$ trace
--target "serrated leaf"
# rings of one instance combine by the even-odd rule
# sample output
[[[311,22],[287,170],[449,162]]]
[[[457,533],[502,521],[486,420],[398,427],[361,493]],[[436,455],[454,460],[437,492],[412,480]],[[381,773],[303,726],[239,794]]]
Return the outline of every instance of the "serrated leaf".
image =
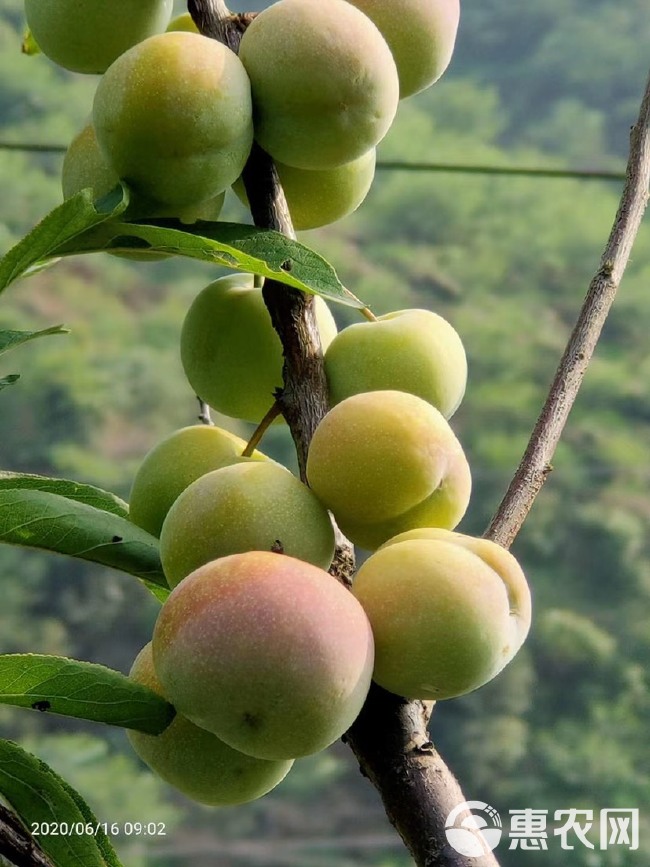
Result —
[[[9,471],[0,471],[0,491],[16,489],[38,490],[54,494],[89,505],[95,508],[128,519],[129,511],[128,504],[116,495],[91,485],[65,479],[54,478],[33,474],[18,473]]]
[[[15,383],[20,377],[18,374],[12,374],[7,376],[0,379],[0,391],[9,386]]]
[[[34,332],[24,331],[12,331],[10,330],[0,331],[0,354],[1,354],[29,341],[43,337],[53,335],[66,334],[71,333],[69,329],[62,325],[58,325],[49,328]]]
[[[168,726],[175,714],[173,707],[162,697],[148,688],[131,680],[123,674],[100,665],[61,657],[32,654],[0,654],[0,703],[143,731],[149,734],[159,734]]]
[[[29,233],[0,259],[0,292],[43,260],[55,257],[54,250],[86,231],[110,219],[121,215],[128,206],[128,191],[121,184],[100,200],[93,202],[91,190],[84,190],[64,202],[52,211]]]
[[[317,294],[331,301],[359,308],[366,306],[342,285],[333,267],[321,256],[304,245],[277,232],[257,228],[249,225],[221,222],[199,222],[188,227],[171,220],[156,220],[139,223],[113,221],[101,225],[61,244],[52,254],[60,256],[102,251],[167,253],[184,256],[215,264],[264,276],[308,293]]]
[[[0,793],[13,809],[28,829],[45,824],[60,827],[63,822],[69,828],[80,829],[88,824],[93,825],[93,833],[51,834],[35,834],[34,838],[56,867],[122,867],[108,838],[101,829],[99,822],[81,796],[51,769],[47,764],[9,740],[0,740]]]
[[[85,503],[50,492],[30,489],[0,490],[0,542],[46,550],[98,563],[133,575],[157,587],[156,596],[162,601],[169,593],[160,562],[158,540],[123,517],[93,507]]]
[[[64,789],[72,799],[88,824],[94,825],[94,837],[106,865],[106,867],[123,867],[117,856],[109,837],[89,807],[79,793],[66,781],[59,776],[58,779]]]

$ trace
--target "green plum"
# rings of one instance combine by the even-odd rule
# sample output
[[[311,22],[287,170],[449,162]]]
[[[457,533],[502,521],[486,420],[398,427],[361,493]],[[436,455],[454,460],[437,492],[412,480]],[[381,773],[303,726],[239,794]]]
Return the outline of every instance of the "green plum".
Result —
[[[494,543],[436,529],[425,529],[398,536],[372,555],[360,568],[354,582],[353,593],[363,606],[371,623],[376,644],[376,658],[373,678],[381,687],[410,699],[436,700],[455,697],[476,689],[495,677],[519,650],[529,630],[531,616],[530,593],[523,573],[514,557]]]
[[[459,521],[468,504],[471,485],[468,466],[459,442],[441,413],[422,399],[408,393],[389,390],[353,395],[335,406],[322,420],[315,430],[308,454],[307,473],[310,485],[318,497],[334,514],[342,528],[367,527],[372,533],[380,526],[387,534],[377,545],[389,538],[394,523],[404,530],[419,526],[423,511],[439,511],[441,524],[450,529]],[[410,523],[414,512],[419,523]]]
[[[195,725],[178,713],[169,726],[159,735],[155,736],[133,730],[127,730],[127,735],[137,755],[161,778],[195,801],[212,806],[236,805],[254,800],[266,794],[284,779],[293,764],[292,760],[270,761],[251,757],[231,748],[213,734]],[[129,678],[163,696],[163,690],[154,668],[151,642],[144,647],[135,660]]]
[[[331,169],[319,170],[300,169],[275,162],[279,178],[284,191],[294,228],[299,231],[312,229],[331,224],[354,212],[364,200],[370,189],[375,171],[376,154],[374,148],[354,161]],[[242,179],[240,177],[232,187],[243,204],[248,205],[248,200]]]
[[[197,395],[216,410],[226,415],[258,423],[274,403],[274,390],[282,386],[283,355],[280,339],[273,326],[260,289],[255,287],[253,274],[238,273],[216,280],[198,294],[187,313],[181,332],[181,360],[188,380]],[[330,344],[336,333],[335,322],[325,302],[318,296],[315,300],[315,309],[323,350]]]
[[[285,468],[270,461],[234,464],[208,473],[189,485],[172,505],[163,524],[160,539],[160,555],[164,572],[172,588],[192,571],[210,561],[227,555],[254,550],[261,551],[280,551],[326,569],[330,566],[334,553],[334,532],[327,512],[312,492]]]
[[[171,17],[173,0],[25,0],[25,13],[28,25],[42,52],[59,65],[76,72],[101,74],[125,51],[149,37],[164,32]]]
[[[197,33],[200,32],[189,12],[179,14],[172,19],[167,27],[167,31],[181,31]]]
[[[424,527],[436,527],[450,529],[456,527],[464,515],[470,500],[472,484],[470,466],[460,445],[457,440],[455,444],[450,443],[444,481],[427,498],[395,518],[372,523],[365,523],[342,517],[337,521],[343,533],[358,546],[368,550],[376,550],[389,539],[401,533]]]
[[[153,648],[155,668],[165,693],[180,713],[242,752],[265,759],[289,759],[318,752],[339,738],[353,723],[367,695],[373,666],[373,636],[366,616],[356,599],[336,579],[314,566],[280,554],[254,551],[214,560],[192,573],[175,588],[161,610],[154,629]]]
[[[376,25],[388,43],[396,64],[400,83],[400,98],[404,98],[424,90],[440,78],[449,65],[454,49],[460,14],[460,0],[348,0],[356,7],[366,14]]]
[[[250,85],[245,69],[234,52],[218,41],[190,32],[168,32],[146,39],[122,55],[109,67],[98,86],[93,105],[93,121],[100,149],[117,174],[138,194],[172,206],[194,205],[213,198],[231,185],[241,173],[250,151],[253,133]]]
[[[376,321],[353,324],[341,331],[329,346],[325,356],[325,365],[331,403],[336,404],[353,394],[379,390],[392,390],[409,392],[432,404],[447,418],[451,417],[460,404],[465,391],[467,376],[467,363],[465,351],[458,333],[443,317],[424,309],[398,310],[380,317]]]
[[[130,519],[136,524],[155,536],[159,536],[166,515],[178,496],[192,483],[207,473],[220,468],[241,462],[266,460],[265,456],[256,450],[250,458],[241,457],[247,443],[241,438],[219,427],[206,425],[194,425],[175,431],[160,442],[146,455],[135,476],[130,495]]]
[[[303,169],[328,169],[355,160],[377,145],[392,124],[399,98],[399,84],[396,67],[386,42],[369,18],[344,0],[279,0],[256,16],[243,35],[239,55],[250,77],[255,108],[255,136],[260,145],[279,163]]]
[[[62,187],[64,198],[69,198],[86,188],[91,188],[95,199],[99,199],[113,189],[119,182],[119,178],[99,148],[93,124],[89,122],[75,137],[70,144],[64,158],[62,170]],[[211,199],[192,206],[174,207],[137,195],[132,196],[126,215],[131,219],[161,217],[175,217],[184,223],[191,224],[199,219],[216,221],[220,214],[225,197],[225,191]]]

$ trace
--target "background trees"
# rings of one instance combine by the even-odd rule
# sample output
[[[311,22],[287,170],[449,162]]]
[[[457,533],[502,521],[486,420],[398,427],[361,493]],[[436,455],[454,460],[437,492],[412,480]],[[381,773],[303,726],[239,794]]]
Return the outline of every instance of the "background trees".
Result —
[[[514,548],[532,580],[537,614],[529,645],[502,677],[474,695],[443,705],[434,713],[436,740],[471,797],[481,797],[503,810],[527,806],[552,809],[648,805],[648,757],[642,721],[649,711],[647,675],[650,575],[647,441],[650,416],[647,346],[650,233],[646,227],[559,452],[553,476]],[[454,422],[474,468],[475,492],[464,530],[481,533],[516,464],[608,231],[619,190],[602,183],[383,172],[359,213],[338,226],[305,237],[336,264],[345,283],[380,313],[403,306],[427,306],[448,317],[462,335],[470,357],[468,395]],[[72,260],[7,293],[0,306],[0,326],[33,328],[64,320],[74,331],[11,357],[22,380],[3,394],[0,421],[0,467],[73,476],[127,492],[134,470],[150,444],[196,416],[196,403],[184,380],[178,356],[179,327],[191,300],[215,274],[185,261],[142,265],[91,257]],[[384,159],[619,167],[643,83],[649,26],[642,1],[574,0],[515,9],[503,0],[464,8],[458,50],[446,79],[401,108],[399,121],[380,150]],[[222,863],[291,863],[283,838],[328,836],[334,849],[300,849],[296,864],[407,863],[391,839],[374,797],[344,751],[306,762],[275,796],[237,812],[214,815],[182,804],[183,820],[160,848],[131,851],[129,864],[193,863],[189,834],[215,852],[214,829],[227,849]],[[23,551],[0,549],[0,649],[68,653],[127,670],[155,615],[145,594],[124,576]],[[123,753],[123,736],[73,724],[2,711],[2,734],[22,738],[81,789],[100,815],[128,818],[123,786],[142,792],[153,818],[171,815],[170,796]],[[65,74],[42,59],[18,56],[22,17],[18,0],[1,0],[0,9],[0,137],[6,141],[68,142],[89,112],[94,82]],[[0,247],[4,250],[59,199],[60,156],[1,151]],[[258,856],[242,843],[237,857],[230,841],[248,839],[254,835],[274,838]],[[289,446],[281,432],[272,431],[277,455],[289,456]],[[570,865],[589,865],[586,849],[565,854]],[[536,854],[539,864],[562,864],[563,852]],[[625,855],[627,864],[647,863],[648,849]],[[614,850],[601,856],[606,867],[622,856]],[[242,217],[233,197],[225,215]],[[352,321],[352,311],[335,310],[340,322]],[[502,852],[503,864],[517,863],[517,853]]]

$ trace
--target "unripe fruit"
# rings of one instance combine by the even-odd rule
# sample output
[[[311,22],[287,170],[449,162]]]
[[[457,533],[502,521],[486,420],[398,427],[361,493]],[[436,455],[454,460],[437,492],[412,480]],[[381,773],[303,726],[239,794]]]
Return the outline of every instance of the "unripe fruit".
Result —
[[[265,552],[251,552],[216,560],[195,571],[176,587],[161,609],[154,631],[153,644],[155,667],[166,694],[180,712],[240,751],[266,759],[292,758],[318,752],[340,737],[353,723],[367,695],[373,664],[373,639],[368,621],[358,601],[334,579],[322,570],[287,556]]]
[[[525,639],[530,625],[530,595],[524,575],[512,555],[487,540],[472,540],[454,533],[423,530],[392,540],[368,559],[360,568],[354,581],[353,592],[364,608],[371,622],[376,644],[375,681],[387,690],[412,699],[444,699],[464,694],[486,684],[512,659]]]
[[[375,171],[376,154],[374,148],[352,162],[331,169],[319,170],[299,169],[279,163],[275,164],[285,196],[294,228],[299,231],[312,229],[328,225],[354,212],[364,200],[370,189]],[[240,177],[232,187],[242,203],[248,206],[248,200],[243,182]]]
[[[252,144],[252,110],[248,77],[238,57],[222,43],[194,33],[170,32],[148,39],[126,52],[113,63],[100,82],[94,99],[93,120],[100,148],[116,172],[139,194],[173,206],[191,205],[212,198],[232,184],[242,171]]]
[[[160,539],[160,556],[165,574],[172,588],[192,571],[210,561],[227,555],[249,551],[279,551],[326,569],[330,566],[334,552],[334,535],[328,513],[311,491],[285,468],[269,461],[237,464],[208,473],[187,487],[172,506],[163,524]]]
[[[164,31],[171,17],[173,0],[25,0],[25,13],[30,30],[43,53],[56,63],[70,70],[83,73],[103,73],[120,55],[133,46],[151,36]]]
[[[452,529],[456,527],[465,513],[470,499],[472,485],[470,467],[460,444],[456,441],[455,445],[450,447],[443,483],[430,494],[425,500],[393,519],[371,523],[364,523],[347,518],[338,519],[339,528],[354,544],[368,550],[375,550],[391,538],[399,534],[425,527]]]
[[[155,736],[127,729],[127,735],[136,753],[158,776],[193,800],[212,806],[236,805],[254,800],[270,791],[286,776],[292,765],[292,761],[270,761],[251,757],[231,748],[213,734],[198,727],[178,713],[167,728],[159,735]],[[163,696],[163,690],[154,669],[151,642],[136,657],[129,678]]]
[[[131,521],[155,536],[159,535],[166,515],[177,498],[190,484],[209,472],[241,462],[266,460],[265,456],[256,450],[250,458],[241,457],[247,443],[241,438],[217,426],[195,425],[175,431],[160,442],[146,455],[135,476],[130,495],[130,517]]]
[[[200,32],[189,12],[185,12],[173,18],[170,22],[167,28],[167,32],[180,31],[198,33]]]
[[[445,419],[434,407],[415,396],[399,391],[377,391],[355,395],[339,403],[325,416],[316,429],[309,450],[307,469],[309,482],[317,496],[334,514],[344,530],[357,527],[385,526],[388,533],[377,545],[389,537],[392,522],[407,520],[406,530],[421,524],[409,522],[413,513],[419,520],[421,511],[440,511],[440,525],[451,529],[460,519],[468,504],[471,483],[467,463],[460,444]]]
[[[327,169],[355,160],[378,144],[390,127],[397,108],[399,87],[395,64],[386,42],[368,17],[343,0],[280,0],[258,14],[242,37],[239,55],[251,79],[256,116],[255,135],[258,142],[274,159],[287,165],[305,169]]]
[[[460,13],[460,0],[348,0],[362,11],[375,23],[387,42],[393,55],[398,70],[400,85],[400,99],[424,90],[439,79],[449,65],[453,52],[458,28]]]
[[[186,315],[181,334],[181,359],[188,381],[199,397],[220,413],[258,423],[274,403],[274,390],[282,387],[283,354],[280,339],[273,326],[260,289],[254,287],[254,275],[241,273],[222,278],[210,284],[195,299]],[[324,350],[336,334],[336,325],[327,305],[321,298],[315,297],[315,313]]]
[[[352,324],[340,332],[329,347],[325,356],[325,368],[328,381],[330,401],[333,405],[354,394],[379,390],[392,390],[409,392],[432,404],[447,418],[451,417],[460,404],[465,391],[467,376],[467,363],[463,344],[455,329],[442,317],[428,310],[413,309],[396,311],[380,317],[376,321]]]
[[[119,182],[118,176],[100,150],[93,125],[88,123],[71,142],[64,158],[62,170],[62,189],[65,200],[86,188],[92,189],[94,198],[98,199],[110,192]],[[220,214],[225,197],[225,192],[221,192],[212,199],[193,205],[175,207],[136,195],[132,195],[126,215],[132,219],[160,217],[174,217],[185,223],[192,223],[199,219],[216,221]]]

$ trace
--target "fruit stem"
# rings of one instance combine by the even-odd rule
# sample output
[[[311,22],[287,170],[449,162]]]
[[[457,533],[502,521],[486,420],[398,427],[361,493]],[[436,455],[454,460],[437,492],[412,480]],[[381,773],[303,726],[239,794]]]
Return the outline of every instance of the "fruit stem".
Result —
[[[265,278],[262,275],[256,274],[254,276],[254,288],[258,289],[262,289],[264,285]]]
[[[201,398],[197,396],[197,399],[199,403],[200,411],[198,417],[198,419],[202,424],[211,426],[215,424],[214,423],[211,417],[210,411],[210,407]]]
[[[270,426],[281,413],[281,407],[276,400],[253,433],[250,439],[242,453],[242,457],[251,457],[256,448],[259,444],[267,430]]]
[[[359,311],[363,317],[372,322],[376,322],[377,318],[371,310],[367,307],[362,307]]]

